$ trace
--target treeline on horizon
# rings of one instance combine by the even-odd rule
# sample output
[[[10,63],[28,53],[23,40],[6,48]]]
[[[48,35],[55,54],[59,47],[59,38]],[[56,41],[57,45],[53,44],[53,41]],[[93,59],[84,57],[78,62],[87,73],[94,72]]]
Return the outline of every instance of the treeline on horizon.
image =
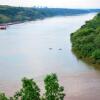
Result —
[[[71,34],[72,48],[73,52],[75,53],[77,57],[82,59],[89,63],[90,64],[92,64],[98,67],[99,66],[100,68],[100,13],[98,13],[97,16],[95,16],[92,20],[88,21],[85,22],[87,23],[80,28],[80,29],[75,32]]]
[[[38,19],[42,19],[46,17],[60,16],[71,15],[82,14],[92,12],[96,12],[100,11],[100,9],[90,9],[92,10],[88,9],[84,9],[86,10],[80,9],[69,9],[65,8],[67,9],[61,8],[36,8],[32,7],[34,8],[30,7],[32,8],[26,7],[15,7],[4,5],[0,5],[0,24],[4,23],[17,22],[29,21]]]

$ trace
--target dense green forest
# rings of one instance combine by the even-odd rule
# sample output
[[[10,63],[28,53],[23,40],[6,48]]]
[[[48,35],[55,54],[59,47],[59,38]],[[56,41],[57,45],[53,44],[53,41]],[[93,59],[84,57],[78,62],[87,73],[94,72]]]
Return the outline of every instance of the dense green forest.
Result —
[[[91,64],[96,65],[100,67],[100,12],[98,15],[97,13],[97,17],[96,15],[92,20],[86,22],[86,24],[84,25],[78,30],[74,33],[71,34],[72,48],[73,52],[80,58]]]
[[[60,16],[61,15],[65,16],[63,15],[72,15],[79,14],[88,13],[92,11],[94,12],[97,11],[95,12],[99,11],[99,9],[91,10],[74,9],[70,9],[58,8],[36,8],[32,7],[34,8],[30,7],[32,8],[24,7],[17,7],[5,6],[7,5],[3,6],[1,4],[0,9],[0,23],[4,23],[15,22],[27,21],[27,20],[29,21],[38,19],[42,19],[46,17],[58,16],[58,15]]]

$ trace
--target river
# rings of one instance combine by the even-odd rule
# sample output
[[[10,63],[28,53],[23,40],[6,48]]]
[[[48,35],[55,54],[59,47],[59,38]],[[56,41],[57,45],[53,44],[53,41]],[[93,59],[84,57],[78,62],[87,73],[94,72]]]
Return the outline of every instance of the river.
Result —
[[[1,89],[4,90],[4,85],[2,84],[7,84],[7,82],[16,82],[24,77],[32,77],[30,78],[37,77],[41,77],[44,75],[51,73],[56,73],[59,75],[66,75],[66,74],[70,75],[70,74],[94,72],[98,74],[98,72],[91,66],[86,64],[82,61],[77,59],[73,53],[72,53],[71,49],[70,34],[75,31],[82,26],[85,22],[86,21],[91,19],[97,14],[92,13],[90,14],[86,14],[74,16],[61,16],[57,17],[47,18],[43,20],[32,21],[19,24],[12,25],[7,28],[7,30],[0,30],[0,79]]]

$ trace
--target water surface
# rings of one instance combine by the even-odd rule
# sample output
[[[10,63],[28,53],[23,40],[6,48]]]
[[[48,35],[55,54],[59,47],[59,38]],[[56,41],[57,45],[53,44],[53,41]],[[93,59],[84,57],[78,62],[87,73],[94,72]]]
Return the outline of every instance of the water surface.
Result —
[[[87,14],[83,15],[73,16],[59,17],[47,18],[47,19],[29,22],[24,23],[20,24],[13,25],[8,27],[8,29],[3,31],[0,30],[0,80],[6,80],[10,81],[14,80],[18,80],[25,76],[33,77],[37,77],[53,72],[60,74],[69,73],[77,73],[93,71],[95,70],[94,68],[77,59],[72,52],[71,49],[70,34],[75,31],[79,28],[84,24],[86,20],[92,19],[95,14]]]

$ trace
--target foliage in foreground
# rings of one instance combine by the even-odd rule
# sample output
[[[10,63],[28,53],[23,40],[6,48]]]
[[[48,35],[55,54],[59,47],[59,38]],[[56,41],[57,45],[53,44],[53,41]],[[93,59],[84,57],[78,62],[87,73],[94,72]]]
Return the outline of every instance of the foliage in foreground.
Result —
[[[4,93],[0,93],[0,100],[8,100]]]
[[[51,74],[53,75],[48,75],[45,79],[45,81],[44,79],[46,93],[45,94],[46,100],[63,100],[63,99],[65,95],[63,92],[64,91],[64,87],[60,86],[59,85],[57,77],[55,74]]]
[[[60,86],[58,80],[57,76],[55,75],[57,74],[50,74],[52,75],[47,75],[45,79],[44,80],[45,88],[45,92],[42,97],[40,94],[40,90],[38,86],[34,80],[32,79],[23,78],[22,81],[22,89],[21,87],[20,91],[16,92],[14,96],[9,98],[8,98],[4,95],[6,94],[0,93],[0,100],[64,100],[64,95],[65,97],[64,91],[64,87]]]
[[[85,60],[90,63],[97,65],[99,65],[100,67],[100,13],[91,20],[86,22],[86,24],[84,25],[78,30],[74,33],[71,34],[72,48],[72,49],[76,55],[80,58]]]

